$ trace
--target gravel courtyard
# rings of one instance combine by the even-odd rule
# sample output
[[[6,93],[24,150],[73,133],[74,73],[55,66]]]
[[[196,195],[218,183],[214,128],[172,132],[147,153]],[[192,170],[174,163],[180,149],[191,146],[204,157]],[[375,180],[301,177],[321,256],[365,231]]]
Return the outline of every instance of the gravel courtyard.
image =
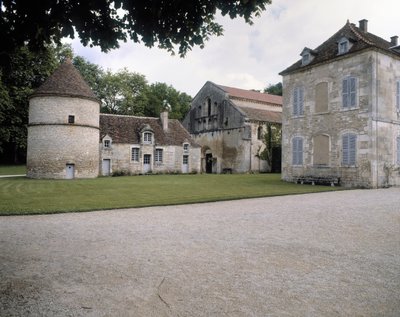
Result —
[[[374,190],[358,190],[177,206],[35,216],[0,217],[0,316],[338,316],[400,316],[400,188]]]

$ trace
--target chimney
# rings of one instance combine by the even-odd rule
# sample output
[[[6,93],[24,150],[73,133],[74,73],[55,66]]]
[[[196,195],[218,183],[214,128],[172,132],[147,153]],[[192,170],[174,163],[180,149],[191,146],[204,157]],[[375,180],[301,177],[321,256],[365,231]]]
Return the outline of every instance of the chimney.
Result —
[[[163,106],[160,115],[160,119],[162,124],[163,130],[163,131],[167,132],[168,130],[168,124],[169,120],[168,115],[169,111],[171,111],[171,107],[166,100],[163,101]]]
[[[393,36],[389,39],[391,39],[391,45],[394,46],[398,46],[398,36]]]
[[[369,32],[368,31],[368,20],[364,19],[362,20],[360,20],[359,23],[359,29],[365,33]]]

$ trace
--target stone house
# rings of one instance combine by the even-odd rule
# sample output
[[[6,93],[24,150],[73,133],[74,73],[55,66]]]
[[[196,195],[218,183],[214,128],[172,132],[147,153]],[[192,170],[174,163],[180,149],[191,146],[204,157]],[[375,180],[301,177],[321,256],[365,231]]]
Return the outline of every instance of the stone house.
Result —
[[[168,119],[168,110],[164,110],[161,114],[161,118],[127,116],[119,115],[100,114],[100,149],[101,171],[101,175],[108,175],[114,172],[119,172],[132,174],[161,173],[200,173],[200,155],[201,149],[193,140],[188,132],[178,120],[174,120]]]
[[[196,142],[201,146],[201,159],[202,171],[208,173],[216,173],[233,172],[238,173],[253,172],[280,171],[280,149],[275,149],[271,166],[259,156],[265,146],[262,140],[266,127],[266,122],[281,125],[282,97],[246,90],[218,85],[208,80],[193,99],[190,109],[184,119],[183,124]]]
[[[400,49],[397,36],[393,36],[389,42],[369,32],[367,20],[361,20],[358,26],[348,22],[332,36],[314,50],[306,47],[301,52],[301,59],[280,73],[283,77],[282,149],[282,179],[289,181],[320,179],[339,179],[344,186],[374,188],[395,185],[400,185]]]
[[[27,176],[33,178],[92,178],[101,175],[109,175],[114,172],[134,174],[152,173],[180,173],[200,172],[200,156],[201,150],[178,120],[168,120],[168,108],[162,112],[160,118],[145,118],[128,116],[99,114],[100,103],[90,88],[68,59],[30,96],[27,154]]]

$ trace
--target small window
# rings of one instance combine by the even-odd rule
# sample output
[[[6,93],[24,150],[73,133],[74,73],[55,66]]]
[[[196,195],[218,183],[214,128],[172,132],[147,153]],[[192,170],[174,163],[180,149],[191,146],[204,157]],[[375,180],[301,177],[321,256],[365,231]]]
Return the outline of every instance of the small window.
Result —
[[[400,80],[396,82],[396,106],[397,112],[400,112]]]
[[[296,116],[300,116],[304,114],[304,91],[303,87],[295,87],[293,94],[293,115]]]
[[[354,77],[348,77],[342,80],[342,108],[344,109],[348,109],[355,108],[357,105],[357,79]]]
[[[104,140],[103,144],[104,146],[104,148],[110,148],[111,146],[111,141],[109,140]]]
[[[135,162],[139,162],[139,148],[135,147],[132,147],[131,152],[131,161]]]
[[[186,165],[187,165],[189,160],[189,156],[188,155],[184,155],[183,158],[183,164]]]
[[[163,162],[163,149],[156,149],[155,154],[155,159],[154,157],[155,163],[157,163],[159,164]]]
[[[337,45],[339,45],[338,47],[339,55],[347,53],[349,49],[348,46],[349,48],[348,42],[347,40],[343,40]]]
[[[143,135],[143,143],[147,144],[151,144],[152,142],[152,133],[150,132],[144,132]]]
[[[301,137],[294,137],[292,143],[292,164],[295,165],[302,165],[303,163],[303,138]]]
[[[308,53],[304,54],[302,56],[302,65],[307,65],[310,61],[310,54]]]
[[[75,116],[73,115],[69,115],[68,118],[68,123],[71,124],[75,123]]]
[[[183,150],[184,152],[188,152],[189,148],[189,144],[188,143],[184,143],[186,144],[183,144]]]
[[[208,116],[212,115],[211,114],[211,104],[212,106],[211,100],[209,97],[207,102],[208,104]]]
[[[352,166],[356,165],[356,150],[357,138],[356,134],[352,133],[347,133],[342,136],[342,164],[345,166]]]

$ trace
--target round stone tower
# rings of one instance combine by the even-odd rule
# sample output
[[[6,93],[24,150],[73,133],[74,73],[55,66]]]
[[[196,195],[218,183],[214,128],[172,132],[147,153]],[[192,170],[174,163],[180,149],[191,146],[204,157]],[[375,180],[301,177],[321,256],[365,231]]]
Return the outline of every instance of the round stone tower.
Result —
[[[30,96],[29,107],[29,118],[27,148],[27,176],[31,178],[55,178],[59,179],[72,178],[93,178],[98,176],[99,170],[99,116],[100,104],[93,92],[73,65],[71,60],[67,60]]]

